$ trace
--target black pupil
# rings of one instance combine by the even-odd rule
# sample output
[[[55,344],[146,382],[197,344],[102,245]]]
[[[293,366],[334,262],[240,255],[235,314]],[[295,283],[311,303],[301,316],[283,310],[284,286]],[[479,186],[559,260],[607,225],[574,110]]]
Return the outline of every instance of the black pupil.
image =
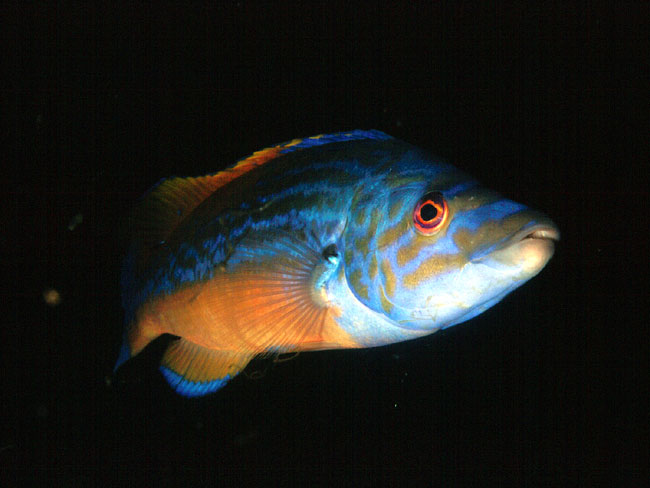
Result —
[[[429,203],[428,203],[424,205],[423,205],[420,210],[420,214],[422,219],[427,222],[433,220],[437,215],[437,211],[436,207]]]

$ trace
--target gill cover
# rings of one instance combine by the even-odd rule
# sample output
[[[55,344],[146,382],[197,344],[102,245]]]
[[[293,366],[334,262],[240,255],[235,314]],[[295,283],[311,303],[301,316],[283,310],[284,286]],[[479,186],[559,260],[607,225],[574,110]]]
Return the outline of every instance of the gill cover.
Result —
[[[419,305],[413,303],[413,295],[403,286],[417,270],[418,263],[428,256],[448,254],[441,243],[450,219],[450,209],[442,191],[427,189],[427,182],[412,182],[395,186],[392,190],[380,192],[371,187],[365,189],[352,204],[349,221],[344,238],[345,242],[344,265],[348,284],[358,300],[377,313],[387,316],[406,328],[412,328],[406,322],[411,320],[411,310]]]

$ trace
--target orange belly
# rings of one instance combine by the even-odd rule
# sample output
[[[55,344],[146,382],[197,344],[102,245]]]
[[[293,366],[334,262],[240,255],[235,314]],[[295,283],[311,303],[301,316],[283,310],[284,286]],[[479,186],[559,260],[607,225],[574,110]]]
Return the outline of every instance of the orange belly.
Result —
[[[339,311],[328,303],[326,298],[316,301],[307,288],[302,292],[294,287],[287,287],[283,280],[263,275],[255,270],[245,270],[237,273],[219,272],[209,281],[184,288],[173,294],[156,299],[142,307],[138,317],[139,328],[180,336],[193,343],[211,349],[241,352],[259,353],[271,350],[281,352],[362,347],[334,321]]]

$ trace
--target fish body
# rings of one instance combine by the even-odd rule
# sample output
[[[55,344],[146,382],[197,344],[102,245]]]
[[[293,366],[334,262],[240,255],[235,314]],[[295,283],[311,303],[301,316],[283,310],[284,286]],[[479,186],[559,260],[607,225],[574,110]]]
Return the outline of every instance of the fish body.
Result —
[[[435,161],[426,152],[378,131],[355,131],[293,140],[258,152],[222,172],[197,178],[164,179],[145,195],[132,216],[132,241],[123,269],[122,286],[126,323],[125,339],[116,368],[163,333],[179,336],[164,353],[160,370],[173,388],[185,396],[200,396],[220,389],[258,354],[378,346],[416,338],[468,320],[500,301],[504,296],[537,274],[551,257],[560,232],[548,217],[487,189],[451,165]]]

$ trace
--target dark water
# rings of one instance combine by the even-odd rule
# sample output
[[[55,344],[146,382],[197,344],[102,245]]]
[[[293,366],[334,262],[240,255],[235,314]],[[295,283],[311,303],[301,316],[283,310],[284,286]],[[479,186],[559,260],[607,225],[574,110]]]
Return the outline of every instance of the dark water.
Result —
[[[9,59],[1,91],[3,183],[4,312],[1,363],[0,485],[70,486],[245,485],[259,483],[306,486],[355,486],[482,485],[492,480],[529,486],[636,486],[645,478],[648,453],[648,341],[645,306],[648,279],[639,271],[647,265],[647,127],[647,105],[648,45],[641,28],[647,8],[502,7],[498,8],[311,4],[265,8],[244,1],[217,8],[141,6],[123,10],[21,5],[2,8],[3,57]],[[375,128],[432,151],[509,196],[548,213],[563,231],[555,257],[539,276],[475,320],[421,340],[378,349],[303,354],[285,363],[260,362],[237,379],[216,395],[192,401],[173,394],[155,368],[161,348],[153,348],[108,385],[121,334],[118,276],[122,244],[119,228],[137,198],[162,176],[213,173],[255,150],[296,137],[356,128]]]

